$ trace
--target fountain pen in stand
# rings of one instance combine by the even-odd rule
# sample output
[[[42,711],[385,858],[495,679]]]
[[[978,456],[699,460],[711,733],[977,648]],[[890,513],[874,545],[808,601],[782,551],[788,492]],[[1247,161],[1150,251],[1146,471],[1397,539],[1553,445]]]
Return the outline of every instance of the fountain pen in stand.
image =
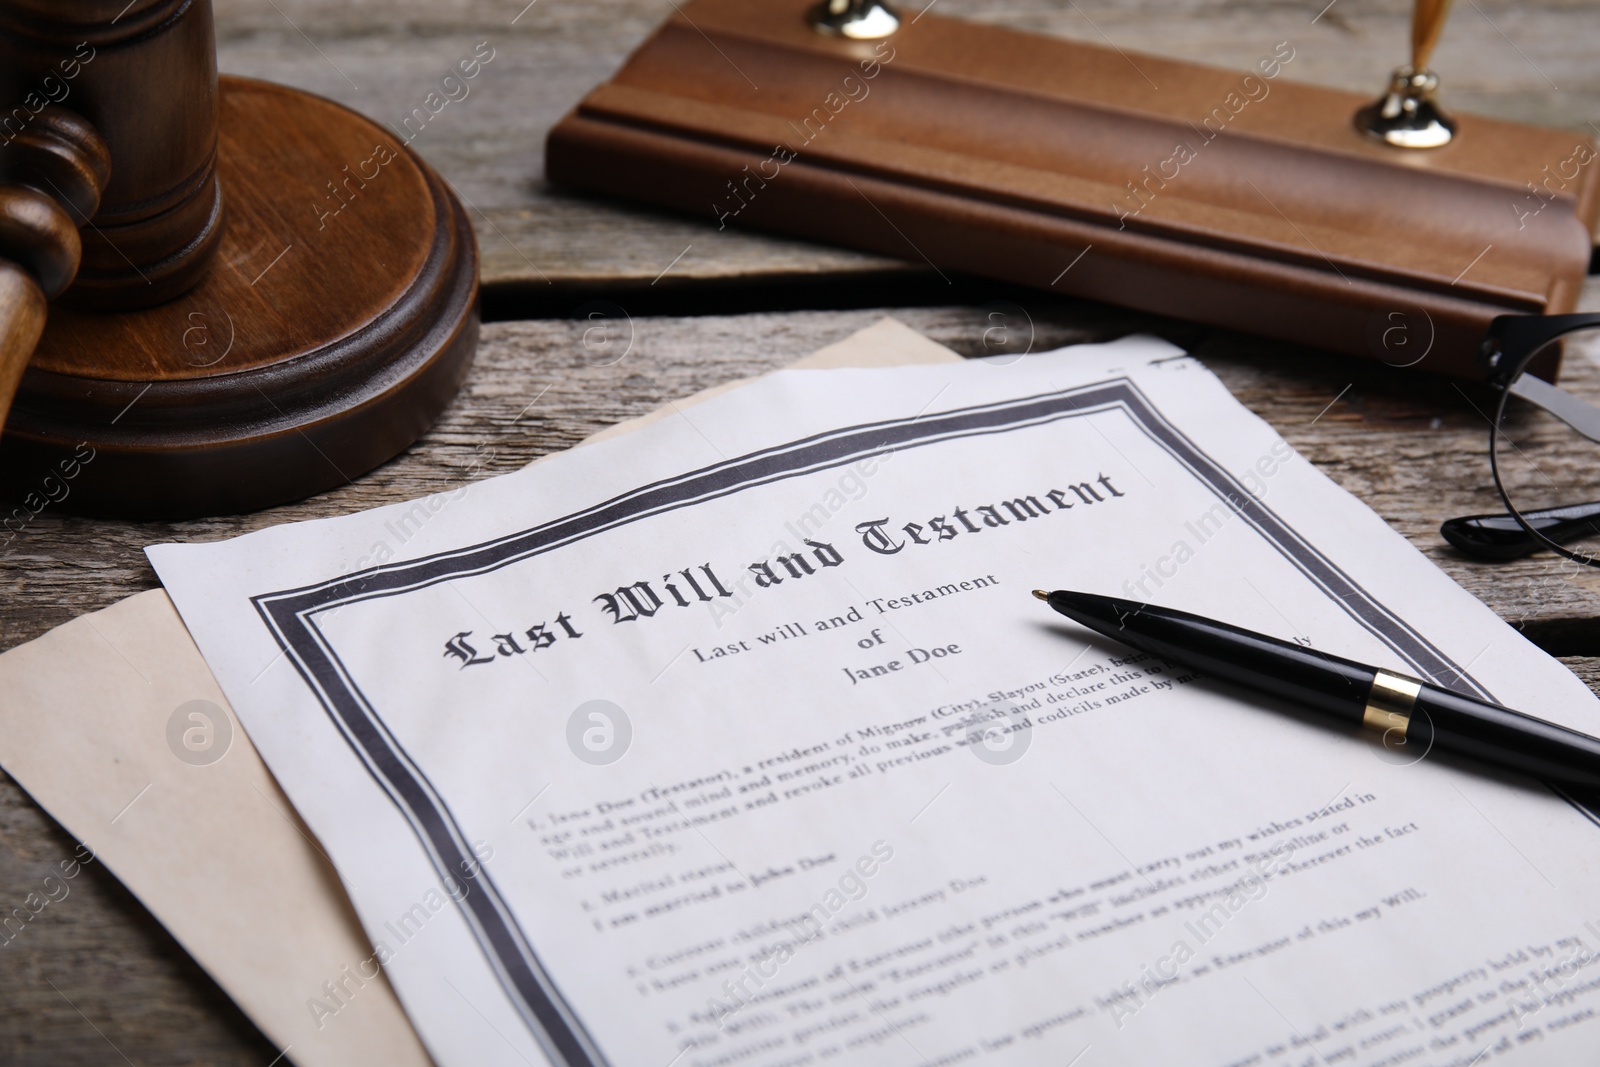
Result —
[[[1355,726],[1367,726],[1383,732],[1385,743],[1455,753],[1562,785],[1590,789],[1600,788],[1600,739],[1416,679],[1181,611],[1083,592],[1034,590],[1034,595],[1065,617],[1118,642],[1214,677],[1266,692]]]

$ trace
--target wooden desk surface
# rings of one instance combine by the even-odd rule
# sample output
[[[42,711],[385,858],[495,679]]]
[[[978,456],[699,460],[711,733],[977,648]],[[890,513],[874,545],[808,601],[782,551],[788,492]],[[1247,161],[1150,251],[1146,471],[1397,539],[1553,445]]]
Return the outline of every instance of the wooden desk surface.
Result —
[[[496,53],[465,99],[448,105],[412,141],[471,205],[484,258],[483,278],[491,286],[527,285],[544,297],[600,286],[624,289],[648,284],[672,264],[662,282],[867,278],[906,271],[903,263],[786,239],[766,238],[731,225],[720,233],[700,219],[584,199],[544,185],[543,134],[590,89],[604,80],[673,8],[667,0],[398,0],[349,5],[333,0],[216,0],[221,69],[282,81],[331,97],[397,127],[451,65],[485,41]],[[1289,41],[1296,51],[1285,77],[1377,95],[1392,68],[1408,58],[1409,3],[1366,0],[1143,0],[936,0],[938,13],[1238,69],[1248,68],[1279,41]],[[1596,134],[1590,124],[1600,112],[1600,78],[1592,61],[1593,9],[1569,0],[1476,0],[1453,11],[1435,56],[1449,107]],[[911,12],[925,0],[899,0]],[[916,274],[932,277],[919,259]]]
[[[1241,398],[1320,468],[1374,508],[1450,574],[1600,690],[1600,572],[1573,576],[1547,559],[1489,568],[1461,560],[1437,538],[1440,518],[1496,506],[1486,478],[1486,423],[1454,386],[1213,331],[1039,295],[964,287],[963,298],[1010,300],[990,307],[952,306],[942,280],[923,268],[553,192],[542,184],[542,133],[671,10],[667,0],[469,0],[391,0],[364,6],[329,0],[217,0],[221,68],[299,85],[396,124],[480,40],[496,52],[467,99],[448,105],[414,142],[474,207],[492,308],[561,316],[600,296],[632,315],[633,350],[620,364],[600,369],[584,362],[580,324],[560,317],[490,323],[467,387],[439,424],[406,455],[344,489],[263,514],[178,524],[89,521],[46,510],[0,556],[0,650],[157,583],[138,549],[158,540],[219,538],[272,524],[386,504],[513,469],[605,426],[710,385],[773,368],[873,321],[882,310],[817,310],[669,318],[732,306],[870,307],[883,295],[917,305],[888,311],[965,354],[981,354],[991,309],[1037,349],[1151,329],[1193,348]],[[0,1064],[119,1063],[272,1064],[275,1050],[107,871],[91,865],[71,889],[0,952]],[[1407,18],[1402,4],[1337,0],[1313,23],[1326,0],[1303,5],[1253,0],[1229,4],[1166,0],[1119,6],[1108,0],[941,0],[940,12],[1239,67],[1281,39],[1299,51],[1289,76],[1374,92],[1403,53]],[[1600,108],[1600,79],[1590,57],[1592,14],[1580,5],[1479,0],[1456,11],[1437,55],[1454,106],[1583,130]],[[71,855],[72,839],[0,773],[0,913],[20,904],[55,863]],[[1568,385],[1600,402],[1600,352],[1571,360]],[[1591,284],[1583,306],[1600,310],[1600,285]]]

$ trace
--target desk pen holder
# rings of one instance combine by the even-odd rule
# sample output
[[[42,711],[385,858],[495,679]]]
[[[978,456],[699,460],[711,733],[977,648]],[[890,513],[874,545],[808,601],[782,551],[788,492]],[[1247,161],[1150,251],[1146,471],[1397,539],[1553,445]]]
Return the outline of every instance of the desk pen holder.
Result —
[[[1231,71],[906,11],[886,36],[867,40],[817,29],[815,0],[691,0],[666,21],[609,81],[592,91],[548,136],[546,173],[556,184],[691,211],[712,226],[771,230],[1007,281],[1464,378],[1482,378],[1476,349],[1496,315],[1558,313],[1573,309],[1589,262],[1600,188],[1594,143],[1582,135],[1462,114],[1448,143],[1425,151],[1397,147],[1358,129],[1355,118],[1372,98],[1296,82],[1293,44],[1270,46],[1248,71]],[[1554,377],[1554,358],[1538,369]]]

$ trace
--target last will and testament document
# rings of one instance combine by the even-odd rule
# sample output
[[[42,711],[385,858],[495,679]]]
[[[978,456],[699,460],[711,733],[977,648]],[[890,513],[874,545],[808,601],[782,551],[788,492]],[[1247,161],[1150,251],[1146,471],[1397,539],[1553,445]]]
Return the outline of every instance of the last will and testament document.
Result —
[[[382,968],[437,1062],[742,1066],[746,1063],[1584,1063],[1597,1041],[1600,825],[1547,787],[1351,737],[1064,625],[1027,594],[1035,586],[1075,587],[1166,603],[1483,694],[1581,730],[1600,730],[1600,703],[1567,671],[1525,642],[1237,404],[1203,367],[1161,342],[1132,340],[993,364],[781,373],[648,426],[453,495],[261,532],[221,544],[153,547],[152,560],[250,737],[339,870],[374,950],[306,997],[305,1011],[330,1028]]]

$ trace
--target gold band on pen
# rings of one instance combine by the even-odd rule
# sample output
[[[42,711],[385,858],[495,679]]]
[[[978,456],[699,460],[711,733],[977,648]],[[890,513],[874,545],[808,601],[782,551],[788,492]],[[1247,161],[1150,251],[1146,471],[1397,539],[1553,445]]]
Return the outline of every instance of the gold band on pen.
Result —
[[[1396,729],[1404,738],[1422,682],[1414,679],[1380,670],[1376,674],[1369,692],[1363,716],[1363,725],[1385,732]]]

